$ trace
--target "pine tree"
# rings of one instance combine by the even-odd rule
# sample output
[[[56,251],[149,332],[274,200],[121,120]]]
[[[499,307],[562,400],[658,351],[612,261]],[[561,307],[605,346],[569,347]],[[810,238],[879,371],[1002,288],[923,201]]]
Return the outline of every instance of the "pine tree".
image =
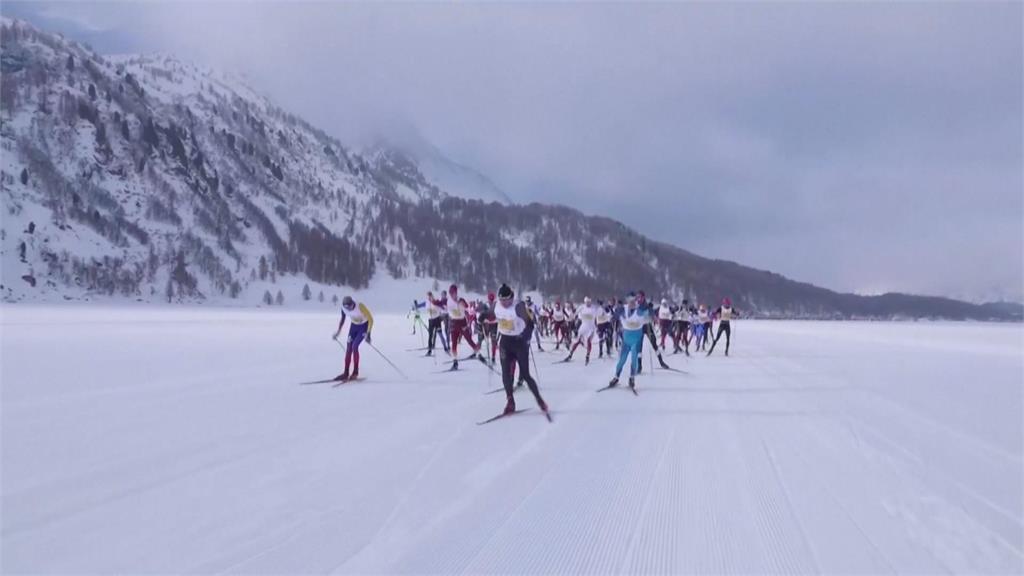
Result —
[[[278,290],[275,301],[277,305],[283,305],[284,303],[284,298],[282,292]]]
[[[304,301],[309,301],[311,298],[311,291],[308,285],[309,284],[305,284],[302,291],[302,297]]]
[[[324,295],[322,291],[320,291],[318,295],[318,300],[321,304],[322,303],[325,301]]]
[[[267,261],[265,256],[261,256],[259,260],[259,276],[260,280],[266,280],[268,275],[268,268]]]
[[[23,168],[22,173],[21,171],[20,178],[21,182],[23,185],[27,185],[29,180],[29,176],[28,173],[27,168]]]
[[[338,301],[338,297],[336,294],[332,296],[332,304],[337,305],[339,300]]]

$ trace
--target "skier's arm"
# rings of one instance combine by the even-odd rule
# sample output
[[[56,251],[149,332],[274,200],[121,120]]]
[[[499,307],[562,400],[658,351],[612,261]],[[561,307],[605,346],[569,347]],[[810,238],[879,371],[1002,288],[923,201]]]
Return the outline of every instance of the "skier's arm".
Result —
[[[519,302],[516,306],[516,313],[526,324],[526,328],[523,335],[526,340],[531,340],[534,327],[534,321],[532,316],[523,302]]]
[[[359,306],[361,312],[367,318],[368,322],[367,330],[368,336],[368,342],[369,340],[369,335],[372,331],[374,323],[374,319],[371,313],[364,303],[360,303]]]
[[[337,339],[341,332],[346,319],[346,314],[342,310],[340,321],[338,325],[337,331],[335,333],[332,337],[332,339]]]

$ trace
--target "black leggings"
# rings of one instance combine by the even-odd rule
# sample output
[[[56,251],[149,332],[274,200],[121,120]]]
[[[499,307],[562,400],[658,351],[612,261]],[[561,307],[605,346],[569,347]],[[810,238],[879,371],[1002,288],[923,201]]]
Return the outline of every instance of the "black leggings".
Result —
[[[502,371],[502,380],[507,398],[512,399],[514,394],[513,387],[514,373],[517,368],[520,381],[525,381],[530,390],[538,401],[541,399],[538,387],[536,382],[530,373],[529,359],[530,349],[530,342],[522,337],[502,335],[499,342],[500,360]]]
[[[718,330],[711,347],[708,353],[709,355],[713,352],[716,345],[724,330],[726,337],[725,353],[728,354],[731,336],[730,322],[727,320],[723,320],[719,322]]]
[[[442,333],[442,318],[440,317],[429,319],[428,328],[428,350],[430,351],[434,350],[438,335]],[[446,342],[442,334],[442,343],[445,350],[449,350]]]

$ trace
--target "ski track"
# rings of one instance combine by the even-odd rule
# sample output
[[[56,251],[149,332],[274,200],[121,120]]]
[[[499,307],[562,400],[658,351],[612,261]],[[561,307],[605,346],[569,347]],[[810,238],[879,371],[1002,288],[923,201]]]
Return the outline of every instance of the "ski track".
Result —
[[[614,574],[1019,573],[1024,571],[1021,452],[1021,351],[959,344],[982,341],[988,325],[938,326],[793,322],[741,322],[728,356],[668,355],[666,361],[690,374],[658,370],[647,346],[637,397],[623,390],[594,394],[612,376],[612,361],[545,365],[552,354],[537,354],[541,390],[552,409],[552,424],[537,409],[479,427],[475,422],[499,412],[505,398],[483,393],[500,385],[500,378],[474,362],[456,375],[428,374],[438,362],[424,362],[404,317],[381,315],[374,342],[414,379],[406,383],[370,349],[362,353],[365,381],[351,387],[296,386],[340,372],[341,352],[327,337],[337,324],[333,315],[237,310],[192,310],[180,321],[144,309],[81,315],[73,307],[58,317],[39,308],[6,307],[3,312],[1,572]],[[530,393],[516,393],[519,408],[535,407]],[[961,374],[982,371],[981,384],[962,382]],[[984,396],[962,396],[980,386]]]

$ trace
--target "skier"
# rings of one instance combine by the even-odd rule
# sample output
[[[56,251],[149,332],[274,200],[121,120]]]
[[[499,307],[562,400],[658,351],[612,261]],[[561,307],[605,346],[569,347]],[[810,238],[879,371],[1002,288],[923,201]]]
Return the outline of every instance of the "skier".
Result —
[[[711,347],[707,354],[708,357],[712,354],[719,339],[724,331],[726,337],[725,356],[729,356],[729,350],[731,334],[730,322],[734,315],[739,313],[732,307],[730,298],[726,297],[722,300],[722,305],[717,309],[715,315],[719,316],[719,321],[718,330]]]
[[[639,355],[644,335],[644,327],[648,325],[649,319],[649,312],[647,308],[639,306],[637,296],[631,292],[627,295],[624,307],[619,314],[619,320],[623,329],[623,345],[621,349],[615,371],[615,375],[608,385],[609,388],[617,386],[627,357],[631,357],[629,387],[635,391],[635,377],[639,370]]]
[[[669,367],[665,362],[658,346],[654,331],[653,322],[654,312],[652,303],[646,300],[646,296],[643,290],[639,290],[636,295],[638,307],[645,308],[647,324],[643,329],[644,333],[648,338],[655,354],[662,368],[668,369]],[[639,352],[640,356],[638,364],[638,373],[642,373],[643,365],[642,350],[643,346],[643,342],[641,341]]]
[[[525,381],[535,399],[540,410],[547,415],[549,409],[541,396],[536,382],[530,373],[529,361],[530,343],[535,325],[534,320],[523,301],[514,302],[514,293],[509,286],[503,284],[498,291],[499,303],[495,310],[500,338],[499,346],[503,385],[507,400],[503,415],[508,415],[516,411],[513,384],[515,368],[518,367],[520,380]]]
[[[677,311],[676,318],[677,323],[675,335],[675,352],[684,351],[679,345],[681,340],[685,346],[685,354],[689,357],[688,343],[690,326],[689,315],[689,303],[685,298]]]
[[[661,335],[661,343],[660,348],[665,350],[666,342],[666,338],[672,330],[672,323],[674,313],[667,299],[662,298],[658,311],[658,315],[659,327]]]
[[[611,328],[611,307],[600,300],[598,302],[597,320],[596,318],[599,343],[599,358],[603,358],[606,348],[609,358],[611,355],[611,345],[612,341]]]
[[[374,319],[368,308],[362,303],[357,304],[351,296],[344,296],[342,304],[341,317],[337,330],[331,338],[337,341],[347,317],[350,322],[350,327],[346,347],[344,372],[334,378],[338,381],[356,380],[359,375],[359,346],[365,338],[368,343],[372,343],[371,335]],[[355,368],[350,375],[350,366]]]
[[[541,336],[548,337],[550,330],[550,320],[551,312],[548,305],[545,304],[539,307],[539,310],[534,310],[535,314],[535,317],[538,317],[540,322],[538,334]],[[528,295],[527,298],[527,305],[529,306],[532,304]],[[539,337],[538,339],[538,346],[539,344]]]
[[[560,301],[556,301],[551,314],[553,325],[553,331],[555,336],[556,342],[555,350],[558,350],[565,339],[568,347],[566,328],[566,315],[563,309]]]
[[[706,350],[708,342],[711,338],[713,333],[713,318],[706,306],[703,306],[705,314],[704,319],[704,338],[702,342],[702,350]]]
[[[448,351],[448,344],[442,332],[442,328],[445,312],[445,306],[442,300],[435,300],[432,292],[428,291],[426,300],[428,319],[428,347],[426,356],[432,356],[438,335],[441,334],[441,342],[446,354]]]
[[[421,310],[425,307],[426,303],[424,302],[419,302],[414,299],[412,307],[409,313],[407,313],[407,319],[411,316],[413,316],[412,335],[416,335],[417,324],[422,323]]]
[[[477,359],[480,350],[471,339],[467,317],[468,306],[466,300],[458,296],[458,288],[456,284],[452,284],[449,288],[449,295],[451,303],[448,307],[448,313],[450,318],[451,354],[455,359],[451,370],[458,370],[458,342],[464,339],[474,352],[466,359]]]
[[[705,338],[708,336],[707,331],[707,326],[710,322],[706,306],[701,303],[693,320],[694,337],[695,345],[695,350],[700,351],[702,346],[705,342]]]
[[[490,359],[492,366],[496,357],[498,340],[497,337],[497,320],[495,314],[495,309],[496,305],[494,292],[489,292],[487,299],[487,303],[482,303],[478,308],[477,318],[479,338],[478,347],[483,348],[485,339],[490,340]]]
[[[587,296],[578,311],[578,315],[580,323],[576,342],[573,344],[568,356],[565,360],[567,362],[572,360],[575,350],[585,342],[586,344],[586,350],[585,365],[589,364],[592,347],[592,339],[597,330],[598,307],[593,304],[589,296]]]
[[[525,304],[527,309],[535,320],[539,319],[540,323],[539,322],[538,330],[534,330],[534,334],[536,341],[538,351],[545,352],[541,345],[541,333],[546,331],[547,318],[546,313],[546,308],[543,306],[539,306],[532,301],[531,297],[528,294],[525,299]]]

